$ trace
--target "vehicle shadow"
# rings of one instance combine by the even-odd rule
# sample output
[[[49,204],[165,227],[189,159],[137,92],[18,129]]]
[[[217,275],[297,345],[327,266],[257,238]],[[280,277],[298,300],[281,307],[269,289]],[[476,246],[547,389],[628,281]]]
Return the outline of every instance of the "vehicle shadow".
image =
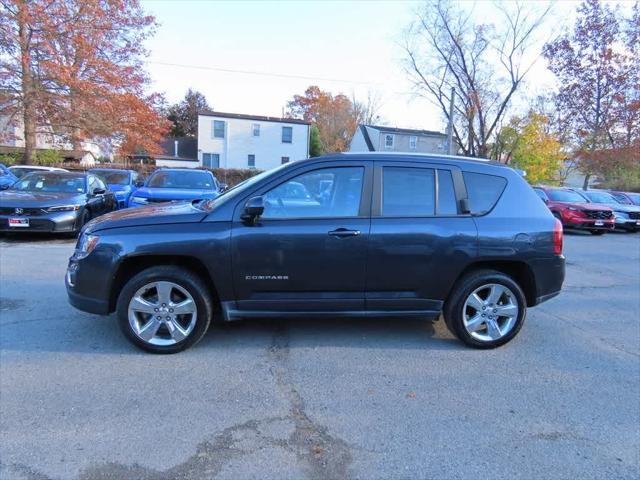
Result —
[[[280,343],[285,342],[289,348],[307,348],[334,347],[368,349],[464,349],[465,347],[450,334],[442,321],[435,322],[418,318],[365,318],[345,319],[341,318],[313,319],[277,319],[243,320],[230,323],[213,324],[203,339],[188,351],[190,355],[214,351],[222,354],[239,349],[267,350],[271,348],[275,338]],[[24,352],[135,355],[145,355],[145,353],[131,345],[120,332],[115,315],[100,317],[79,313],[67,316],[60,315],[43,318],[15,319],[0,322],[0,350],[12,356]]]

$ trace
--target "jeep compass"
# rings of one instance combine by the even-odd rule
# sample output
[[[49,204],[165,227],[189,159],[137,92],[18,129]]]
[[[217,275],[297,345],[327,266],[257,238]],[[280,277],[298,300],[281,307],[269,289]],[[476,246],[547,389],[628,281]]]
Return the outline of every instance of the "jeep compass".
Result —
[[[154,205],[111,213],[87,224],[70,259],[65,281],[71,305],[85,311],[104,315],[115,312],[124,335],[137,346],[153,353],[174,353],[200,341],[212,321],[227,322],[245,318],[304,317],[418,317],[435,320],[442,314],[449,329],[468,346],[493,349],[515,338],[525,320],[527,309],[559,294],[563,282],[562,227],[521,176],[508,166],[486,161],[434,155],[371,153],[335,155],[293,162],[255,176],[213,199]]]

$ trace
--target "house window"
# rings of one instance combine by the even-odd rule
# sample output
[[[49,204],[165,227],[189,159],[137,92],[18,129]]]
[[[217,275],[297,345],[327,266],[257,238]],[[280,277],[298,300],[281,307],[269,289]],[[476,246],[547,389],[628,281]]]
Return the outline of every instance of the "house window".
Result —
[[[260,124],[253,124],[252,127],[252,133],[254,137],[259,137],[260,135]]]
[[[410,150],[416,150],[417,146],[417,136],[410,136],[409,139],[409,146]]]
[[[214,120],[213,123],[213,138],[224,138],[225,136],[225,122],[223,121]]]
[[[203,167],[212,168],[219,168],[219,165],[220,155],[215,153],[203,153]]]
[[[386,134],[384,138],[385,142],[385,148],[388,149],[393,149],[394,145],[394,135],[390,134]]]
[[[255,168],[255,155],[253,154],[249,154],[248,157],[248,167],[253,168]]]
[[[283,126],[282,129],[282,143],[292,143],[292,127],[287,126]]]
[[[281,164],[284,164],[289,163],[290,159],[291,158],[287,156],[283,156],[282,158],[281,156]]]

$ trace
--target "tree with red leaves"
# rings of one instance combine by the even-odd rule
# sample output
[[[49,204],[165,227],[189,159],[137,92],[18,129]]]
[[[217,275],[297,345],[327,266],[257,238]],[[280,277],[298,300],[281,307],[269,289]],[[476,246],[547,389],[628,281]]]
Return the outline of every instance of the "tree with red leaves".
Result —
[[[640,25],[637,3],[631,19],[625,20],[618,17],[617,11],[597,0],[585,0],[578,9],[579,15],[572,33],[567,33],[544,46],[544,54],[549,63],[549,67],[559,80],[558,105],[570,120],[569,125],[581,168],[586,175],[584,186],[588,185],[590,175],[595,174],[606,176],[607,171],[618,166],[615,162],[632,166],[638,163],[640,114],[640,67],[638,61],[638,33]]]
[[[146,53],[142,42],[154,32],[155,20],[144,13],[137,0],[1,0],[0,27],[0,115],[22,120],[25,142],[24,163],[32,163],[38,129],[43,129],[69,142],[76,148],[84,141],[109,137],[124,156],[140,149],[152,154],[160,152],[159,143],[168,128],[168,123],[159,112],[159,94],[146,95],[149,80],[140,60]]]

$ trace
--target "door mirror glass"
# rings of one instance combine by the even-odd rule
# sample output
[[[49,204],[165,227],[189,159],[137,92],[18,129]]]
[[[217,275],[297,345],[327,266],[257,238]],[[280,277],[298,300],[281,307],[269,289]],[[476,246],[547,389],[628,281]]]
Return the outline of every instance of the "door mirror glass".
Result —
[[[225,192],[229,188],[227,183],[219,183],[219,191],[221,192]]]
[[[138,188],[143,187],[144,185],[144,181],[142,180],[136,180],[135,182],[135,186]]]
[[[105,193],[106,191],[105,189],[99,188],[95,188],[92,192],[93,195],[100,195]]]
[[[252,198],[251,198],[246,202],[243,213],[241,218],[246,221],[252,221],[262,215],[264,211],[264,200],[262,196],[257,196]]]

